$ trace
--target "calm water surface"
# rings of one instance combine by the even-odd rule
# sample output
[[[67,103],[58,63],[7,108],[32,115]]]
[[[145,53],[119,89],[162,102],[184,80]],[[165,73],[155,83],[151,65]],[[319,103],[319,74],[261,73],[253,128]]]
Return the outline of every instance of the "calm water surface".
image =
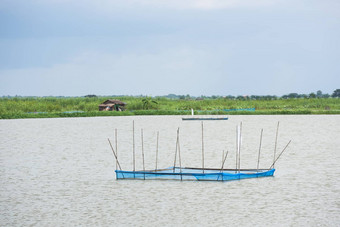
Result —
[[[273,161],[276,125],[280,122],[279,137],[277,147],[278,154],[291,139],[291,144],[276,164],[275,177],[225,182],[116,180],[114,173],[116,166],[107,138],[115,145],[114,130],[118,130],[118,155],[123,170],[132,170],[132,120],[135,124],[136,169],[142,169],[141,142],[141,128],[144,133],[145,164],[147,169],[155,169],[156,135],[159,130],[159,157],[158,168],[173,166],[176,137],[176,129],[180,127],[180,137],[182,166],[201,167],[201,122],[189,121],[182,121],[180,116],[114,117],[43,119],[0,120],[0,226],[25,226],[29,225],[54,226],[195,226],[340,226],[340,184],[338,179],[340,175],[340,115],[328,115],[300,116],[231,116],[228,121],[204,121],[204,132],[205,167],[221,167],[222,151],[229,151],[226,167],[235,168],[236,125],[242,122],[243,126],[242,131],[241,168],[256,168],[258,155],[260,132],[264,128],[260,162],[260,168],[268,168]]]

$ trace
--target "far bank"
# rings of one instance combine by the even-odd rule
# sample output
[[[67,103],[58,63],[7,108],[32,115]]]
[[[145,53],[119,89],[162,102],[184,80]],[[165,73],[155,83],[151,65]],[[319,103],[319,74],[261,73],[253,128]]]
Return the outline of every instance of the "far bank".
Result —
[[[85,97],[26,97],[0,98],[0,119],[39,118],[72,117],[118,116],[149,115],[191,115],[193,111],[195,115],[259,115],[310,114],[340,114],[340,99],[336,98],[297,98],[263,100],[239,99],[230,99],[224,98],[195,100],[160,98],[123,96],[121,97],[97,97],[93,98]],[[99,106],[108,99],[114,99],[126,103],[123,109],[118,109],[121,111],[99,111]]]

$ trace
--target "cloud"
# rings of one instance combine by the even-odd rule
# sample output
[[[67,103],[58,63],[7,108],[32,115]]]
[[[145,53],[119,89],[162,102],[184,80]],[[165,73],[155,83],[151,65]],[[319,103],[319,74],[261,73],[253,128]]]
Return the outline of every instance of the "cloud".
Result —
[[[64,5],[66,4],[70,6],[75,5],[80,5],[85,8],[86,7],[91,7],[92,9],[103,10],[110,10],[120,8],[147,8],[170,9],[180,10],[195,9],[204,10],[227,9],[232,8],[255,7],[261,7],[274,5],[283,1],[281,0],[219,0],[128,0],[130,1],[122,0],[104,0],[100,1],[84,0],[80,1],[66,0],[49,0],[46,4],[46,0],[36,0],[32,2],[34,2],[37,4],[45,4]]]
[[[199,96],[199,86],[189,86],[197,83],[201,83],[205,84],[206,88],[210,86],[211,79],[205,75],[212,73],[209,62],[213,62],[211,54],[204,51],[184,48],[178,48],[154,53],[133,53],[117,55],[109,53],[93,52],[84,52],[71,60],[65,64],[57,64],[50,67],[39,67],[27,69],[20,69],[4,70],[0,71],[0,79],[1,83],[0,88],[3,94],[14,95],[58,95],[73,96],[84,95],[92,93],[102,95],[123,94],[128,95],[132,94],[137,95],[141,94],[156,95],[171,93],[195,93]],[[192,82],[193,77],[195,82]]]
[[[310,6],[303,0],[298,2],[275,0],[271,1],[263,0],[256,1],[246,0],[184,0],[180,1],[170,0],[112,0],[90,1],[52,0],[48,1],[36,0],[29,1],[17,0],[12,1],[4,0],[0,5],[1,10],[7,13],[0,14],[0,24],[4,28],[0,33],[0,63],[0,90],[3,95],[79,95],[91,93],[98,94],[150,94],[154,95],[172,93],[197,95],[206,94],[285,94],[290,85],[288,80],[278,81],[273,76],[293,79],[299,77],[294,84],[299,84],[294,89],[301,87],[310,90],[323,82],[325,89],[336,84],[339,67],[336,61],[339,57],[338,45],[339,29],[338,17],[329,12],[329,8],[336,8],[332,1],[313,2]],[[308,79],[309,84],[300,82]]]
[[[249,0],[245,0],[241,1],[237,0],[193,0],[179,1],[163,0],[164,6],[169,7],[167,8],[182,9],[199,9],[204,10],[225,9],[231,8],[250,7],[260,7],[274,4],[279,1],[259,0],[255,1]],[[154,0],[152,1],[148,1],[148,4],[155,6],[160,1]]]

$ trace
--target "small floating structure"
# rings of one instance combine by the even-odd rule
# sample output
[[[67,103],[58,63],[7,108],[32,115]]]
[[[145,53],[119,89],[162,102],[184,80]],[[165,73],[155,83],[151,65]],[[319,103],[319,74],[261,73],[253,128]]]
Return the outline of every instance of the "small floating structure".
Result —
[[[288,143],[278,156],[276,158],[276,148],[279,122],[277,126],[274,154],[274,160],[272,165],[267,169],[260,169],[259,166],[262,137],[263,130],[261,130],[260,144],[258,156],[257,168],[249,169],[240,169],[241,157],[241,145],[242,137],[241,139],[242,123],[237,127],[237,134],[236,165],[234,169],[228,169],[223,167],[228,155],[228,150],[225,155],[223,150],[221,166],[220,168],[206,168],[204,165],[204,146],[203,121],[202,123],[202,168],[188,167],[182,167],[179,138],[179,127],[177,133],[176,147],[174,165],[171,167],[160,169],[157,168],[158,152],[158,141],[159,133],[157,132],[156,166],[155,170],[145,170],[144,159],[143,136],[143,130],[141,130],[142,146],[143,170],[135,170],[135,156],[134,133],[134,122],[133,125],[133,170],[131,171],[122,170],[115,151],[109,138],[108,140],[114,156],[116,160],[116,169],[115,171],[117,180],[125,180],[129,179],[136,180],[136,179],[143,180],[181,180],[216,181],[227,181],[254,178],[269,177],[274,175],[275,170],[274,165],[278,159],[279,159],[290,143],[290,140]],[[178,158],[179,166],[175,165]],[[116,141],[116,150],[117,148],[117,139]],[[116,131],[116,138],[117,136],[117,129]]]
[[[203,117],[193,117],[189,118],[182,118],[182,120],[228,120],[228,117],[216,117],[218,118],[210,117],[205,118]]]

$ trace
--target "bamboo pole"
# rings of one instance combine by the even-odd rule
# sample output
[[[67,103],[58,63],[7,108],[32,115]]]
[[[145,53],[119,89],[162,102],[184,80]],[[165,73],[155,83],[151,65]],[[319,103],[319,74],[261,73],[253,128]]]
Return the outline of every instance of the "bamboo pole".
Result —
[[[279,125],[279,121],[277,125],[276,136],[275,143],[274,152],[273,163],[275,163],[276,155],[277,143],[278,135]],[[273,167],[274,169],[274,166]]]
[[[144,149],[143,134],[143,129],[141,129],[141,136],[142,150],[142,157],[143,165],[144,179],[145,181],[145,166],[144,153]]]
[[[236,148],[235,163],[235,174],[238,168],[238,126],[236,126]]]
[[[222,164],[222,170],[223,170],[225,162],[227,158],[229,152],[227,151],[226,155],[225,156],[224,160]]]
[[[155,170],[157,170],[158,156],[158,151],[159,137],[159,131],[157,131],[157,138],[156,142],[157,140],[156,145],[156,165]]]
[[[173,168],[173,172],[175,172],[176,160],[177,155],[178,143],[178,139],[179,129],[178,127],[177,134],[176,142],[175,155]]]
[[[114,156],[116,160],[116,162],[120,170],[122,171],[122,169],[119,163],[118,158],[114,150],[110,140],[109,139],[108,137],[108,141],[112,150]],[[124,179],[124,175],[122,172],[123,177]]]
[[[222,163],[221,170],[222,180],[223,182],[223,172],[224,164],[228,155],[228,150],[227,152]],[[224,155],[224,150],[223,153]],[[219,177],[218,178],[219,180]]]
[[[133,172],[135,172],[135,133],[134,120],[133,123]]]
[[[203,174],[204,172],[204,130],[203,121],[201,122],[202,130],[202,164]]]
[[[260,143],[259,147],[258,156],[257,167],[257,171],[258,173],[260,158],[260,153],[262,141],[263,129],[261,129]]]
[[[270,167],[269,169],[275,168],[274,167],[274,165],[278,159],[279,159],[282,154],[286,149],[290,143],[292,141],[290,140],[282,151],[273,163]]]
[[[238,149],[239,147],[239,152],[238,156],[239,160],[239,174],[240,172],[240,168],[241,170],[240,165],[241,157],[240,159],[241,154],[240,156],[241,152],[241,148],[242,140],[242,121],[240,124],[239,139],[239,145]]]
[[[118,158],[118,148],[117,133],[117,129],[115,129],[115,146],[117,158]],[[118,165],[116,160],[116,168],[117,170],[117,165]]]
[[[221,171],[223,171],[224,166],[226,159],[228,155],[228,150],[227,152],[222,163]],[[224,151],[223,152],[224,154]]]
[[[180,149],[179,134],[179,128],[178,131],[178,152],[179,158],[180,172],[181,182],[182,180],[182,172],[181,157]]]

